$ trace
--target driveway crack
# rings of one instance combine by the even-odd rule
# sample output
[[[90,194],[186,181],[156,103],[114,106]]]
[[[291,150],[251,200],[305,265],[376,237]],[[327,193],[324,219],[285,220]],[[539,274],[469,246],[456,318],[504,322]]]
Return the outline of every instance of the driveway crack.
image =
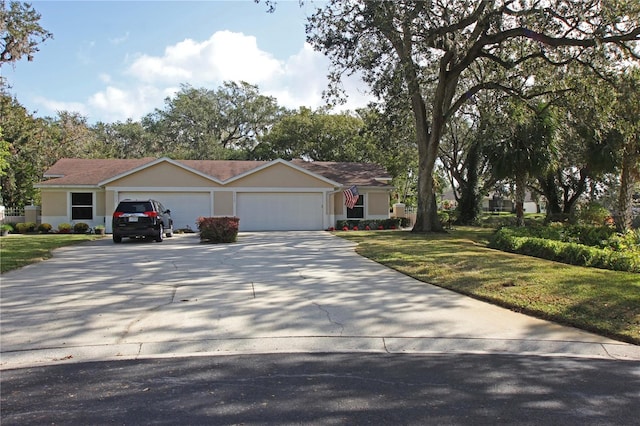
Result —
[[[326,316],[330,323],[331,323],[340,327],[340,334],[342,337],[342,335],[344,331],[344,324],[336,321],[332,319],[330,312],[319,304],[314,302],[312,302],[318,309],[325,313]]]
[[[173,285],[170,299],[168,302],[160,304],[146,310],[130,322],[127,325],[124,331],[116,341],[116,345],[122,343],[130,333],[131,329],[135,324],[140,322],[155,312],[166,306],[170,305],[174,303],[177,290],[181,285]]]

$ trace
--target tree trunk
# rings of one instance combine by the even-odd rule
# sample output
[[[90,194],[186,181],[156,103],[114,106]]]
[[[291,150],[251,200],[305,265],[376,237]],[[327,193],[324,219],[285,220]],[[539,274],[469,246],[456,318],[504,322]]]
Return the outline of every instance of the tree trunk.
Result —
[[[457,223],[463,225],[469,225],[474,223],[477,219],[480,210],[479,206],[478,183],[478,166],[480,158],[479,151],[479,143],[474,143],[470,148],[467,157],[467,177],[465,181],[460,183],[461,185],[460,198],[457,209],[458,213]]]
[[[524,202],[526,190],[526,175],[520,174],[516,176],[515,206],[516,204],[516,226],[524,226]]]
[[[624,155],[621,176],[621,183],[617,207],[617,211],[615,219],[616,227],[619,232],[625,232],[631,228],[633,219],[633,214],[632,210],[633,202],[633,190],[635,182],[640,178],[640,163],[630,155]]]
[[[437,154],[439,140],[439,136],[433,129],[430,134],[426,133],[418,136],[419,146],[419,165],[418,188],[418,208],[416,220],[412,232],[444,232],[444,227],[439,221],[437,208],[435,188],[433,176]],[[417,125],[417,129],[419,133],[421,126]],[[421,148],[421,142],[425,145]],[[421,141],[427,139],[425,143]]]

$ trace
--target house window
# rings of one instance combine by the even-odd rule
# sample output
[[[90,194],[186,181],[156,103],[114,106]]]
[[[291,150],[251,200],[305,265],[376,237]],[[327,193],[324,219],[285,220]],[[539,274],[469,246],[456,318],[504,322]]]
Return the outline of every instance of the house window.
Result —
[[[352,219],[364,219],[364,197],[363,195],[359,195],[359,197],[353,209],[351,209],[347,208],[347,218]]]
[[[93,193],[71,193],[71,202],[72,220],[93,220]]]

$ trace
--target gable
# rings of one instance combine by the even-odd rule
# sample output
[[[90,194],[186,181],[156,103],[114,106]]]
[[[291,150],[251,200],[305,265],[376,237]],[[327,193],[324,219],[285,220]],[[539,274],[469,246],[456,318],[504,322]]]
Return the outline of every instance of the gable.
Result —
[[[233,187],[272,187],[295,188],[334,188],[331,184],[309,174],[280,162],[278,162],[233,181],[226,186]]]
[[[146,167],[127,175],[109,182],[108,186],[131,187],[171,187],[175,188],[188,187],[214,187],[220,185],[206,178],[179,166],[169,162],[165,161]]]

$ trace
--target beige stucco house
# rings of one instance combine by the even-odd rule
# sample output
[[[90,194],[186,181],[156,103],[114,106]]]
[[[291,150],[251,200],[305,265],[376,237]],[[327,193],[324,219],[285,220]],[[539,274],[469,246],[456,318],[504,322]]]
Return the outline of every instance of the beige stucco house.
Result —
[[[177,160],[167,158],[144,158],[140,159],[60,159],[44,175],[45,180],[36,186],[41,190],[42,208],[42,222],[49,223],[55,227],[59,224],[83,222],[92,226],[105,225],[107,232],[111,232],[111,215],[120,200],[154,198],[171,210],[175,229],[196,227],[196,219],[201,216],[238,216],[241,231],[286,230],[320,230],[335,226],[337,219],[385,219],[389,217],[390,177],[382,167],[371,164],[356,163],[289,161],[282,160],[266,161]],[[357,186],[360,196],[354,209],[346,209],[343,191],[353,185]]]

